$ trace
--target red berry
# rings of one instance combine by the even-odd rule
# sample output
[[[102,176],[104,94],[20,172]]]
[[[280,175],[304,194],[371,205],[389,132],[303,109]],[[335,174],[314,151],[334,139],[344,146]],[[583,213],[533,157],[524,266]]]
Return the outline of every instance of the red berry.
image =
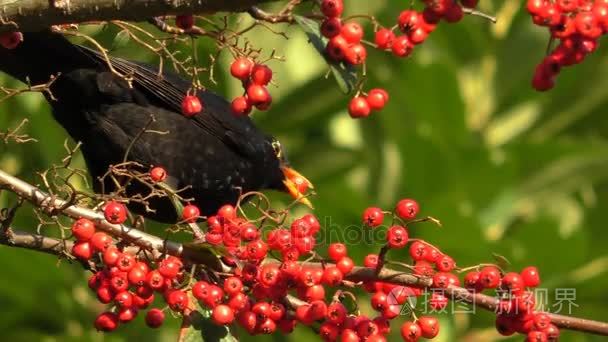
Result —
[[[344,257],[337,261],[336,266],[341,272],[345,275],[351,272],[354,267],[354,263],[352,259],[348,257]]]
[[[157,166],[158,167],[153,167],[150,171],[150,176],[153,182],[163,182],[167,177],[167,173],[165,169],[161,167]]]
[[[249,79],[252,70],[254,66],[254,62],[250,59],[245,57],[239,57],[233,61],[231,65],[230,70],[232,76],[243,81],[245,81]]]
[[[172,279],[176,278],[180,271],[182,266],[181,263],[178,263],[171,259],[168,258],[161,261],[158,267],[158,270],[163,277],[167,279]]]
[[[540,277],[537,268],[532,266],[531,266],[524,268],[521,272],[521,276],[526,287],[537,287],[540,283]]]
[[[328,322],[324,322],[319,328],[319,334],[323,341],[336,341],[340,333],[340,329],[335,325]]]
[[[177,15],[175,19],[176,26],[184,30],[188,30],[192,28],[195,20],[193,15]]]
[[[92,248],[90,243],[88,242],[78,242],[73,245],[72,250],[72,254],[77,258],[83,260],[88,260],[92,257],[93,253],[93,248]]]
[[[330,266],[325,268],[323,272],[322,282],[331,286],[336,286],[340,285],[343,279],[343,275],[342,273],[337,267],[333,266]]]
[[[340,32],[342,27],[341,19],[334,17],[330,17],[332,18],[326,18],[323,22],[321,26],[321,32],[324,37],[328,38],[332,38],[336,36],[341,33]]]
[[[582,36],[592,39],[596,39],[602,34],[602,30],[596,17],[592,12],[585,11],[581,11],[576,15],[574,20],[576,29]]]
[[[375,207],[369,207],[364,211],[363,216],[363,223],[367,226],[374,228],[380,226],[382,223],[384,218],[384,214],[382,210],[382,209]]]
[[[342,61],[345,57],[345,53],[349,46],[345,38],[341,35],[337,35],[329,40],[328,45],[327,43],[326,51],[330,59],[337,62]]]
[[[136,259],[133,255],[126,253],[122,253],[124,254],[121,254],[116,263],[116,265],[120,271],[124,272],[128,272],[132,269],[133,269],[136,263]]]
[[[400,29],[402,32],[407,34],[421,26],[423,18],[420,13],[413,10],[405,10],[400,13],[397,21]]]
[[[365,117],[369,116],[371,109],[365,97],[359,96],[355,97],[350,101],[348,109],[349,113],[352,118],[358,118]]]
[[[178,290],[172,290],[169,294],[167,298],[167,303],[172,310],[176,312],[183,312],[184,309],[188,308],[189,301],[188,296],[184,291]]]
[[[111,312],[104,312],[98,315],[94,323],[96,329],[99,331],[109,332],[114,330],[118,327],[119,321],[117,315]]]
[[[378,263],[378,255],[374,254],[368,254],[364,259],[364,266],[370,268],[376,268]]]
[[[383,292],[379,291],[381,292],[377,292],[372,295],[371,300],[371,305],[373,309],[380,312],[384,311],[387,308],[388,304],[388,299],[387,295]]]
[[[532,15],[540,15],[540,14],[544,9],[547,5],[547,4],[546,0],[528,0],[526,4],[526,8],[528,12]],[[574,4],[575,7],[578,1],[572,1],[570,2]],[[560,2],[562,1],[558,1],[558,3]]]
[[[321,10],[323,14],[327,17],[340,17],[343,11],[343,1],[341,0],[323,0],[321,3]]]
[[[415,200],[411,199],[403,199],[398,202],[395,210],[397,215],[401,218],[405,220],[410,220],[416,217],[419,211],[419,205]]]
[[[133,302],[132,294],[127,291],[123,291],[121,292],[120,292],[115,296],[114,301],[118,306],[123,308],[132,306]]]
[[[264,265],[261,269],[259,273],[259,279],[260,283],[266,287],[271,287],[276,285],[279,279],[280,273],[279,267],[275,264],[267,264],[269,265]]]
[[[145,317],[145,321],[147,326],[151,328],[156,328],[160,327],[163,323],[165,319],[165,315],[163,311],[159,309],[155,308],[153,308],[148,311]]]
[[[94,250],[100,252],[104,252],[108,247],[112,245],[113,242],[112,237],[105,233],[101,232],[96,232],[91,238],[90,240],[91,246]]]
[[[112,201],[107,203],[104,209],[104,216],[106,220],[110,223],[115,224],[121,224],[125,222],[127,217],[127,211],[125,207],[122,203]]]
[[[320,300],[324,299],[325,295],[325,288],[321,285],[313,285],[307,288],[306,287],[303,297],[306,301],[311,302],[315,300]]]
[[[226,305],[222,304],[215,307],[212,312],[212,316],[213,322],[219,325],[226,325],[231,324],[234,320],[234,312],[232,308]]]
[[[366,61],[367,55],[367,50],[362,44],[358,43],[348,47],[344,52],[344,60],[348,63],[352,65],[358,65],[362,64]]]
[[[328,248],[328,253],[330,258],[335,262],[336,262],[341,259],[347,255],[347,248],[344,244],[340,243],[332,243]]]
[[[183,220],[189,223],[195,223],[200,216],[200,211],[198,207],[194,205],[190,204],[188,204],[183,208],[182,215],[182,220]]]
[[[549,328],[551,324],[551,319],[547,314],[543,313],[536,313],[534,316],[534,325],[537,330],[539,330],[544,331],[544,330]]]
[[[165,284],[165,282],[164,278],[160,273],[158,270],[154,270],[150,272],[149,272],[146,277],[146,284],[151,288],[155,290],[159,290],[163,288]]]
[[[236,294],[241,292],[243,288],[243,284],[240,278],[232,276],[224,280],[224,284],[223,288],[225,293],[230,296],[232,296]]]
[[[93,222],[85,218],[79,218],[72,226],[71,231],[75,238],[79,241],[89,241],[95,232],[95,226]]]
[[[392,44],[391,48],[394,55],[398,57],[406,57],[410,55],[413,50],[413,45],[410,41],[408,37],[409,36],[403,35],[395,38]]]
[[[252,68],[251,75],[251,79],[253,83],[260,85],[266,85],[271,81],[272,77],[273,74],[271,69],[267,66],[262,64],[257,64]]]
[[[320,319],[325,318],[325,317],[327,313],[327,306],[326,304],[323,300],[320,299],[311,301],[309,311],[308,313],[311,319],[315,321]]]
[[[496,267],[490,266],[485,266],[480,272],[480,276],[479,281],[482,286],[487,289],[492,288],[497,288],[500,283],[501,278],[500,272]]]
[[[418,341],[421,336],[421,331],[420,327],[417,323],[409,321],[407,321],[402,325],[400,330],[403,340],[409,342],[414,342]]]
[[[361,340],[359,336],[354,330],[350,329],[343,329],[341,335],[341,342],[358,342]]]
[[[131,269],[128,274],[128,279],[131,284],[139,286],[143,285],[145,281],[147,274],[148,273],[139,268],[135,267],[135,268]]]
[[[547,342],[547,337],[545,333],[541,331],[530,331],[527,335],[525,341],[528,342]]]
[[[311,231],[311,235],[313,235],[317,233],[320,229],[320,224],[318,220],[314,215],[310,214],[305,215],[300,218],[305,221],[309,224]]]
[[[513,294],[518,294],[523,291],[524,291],[525,287],[524,282],[519,273],[511,272],[504,275],[501,282],[501,288],[508,291]]]
[[[413,242],[411,246],[410,245],[409,253],[413,260],[416,261],[424,260],[428,257],[427,256],[429,249],[428,249],[426,244],[422,242],[418,241],[414,241],[416,242]]]
[[[388,229],[387,234],[387,245],[391,248],[400,248],[404,247],[407,243],[409,238],[408,233],[406,228],[401,226],[393,226]]]
[[[199,98],[197,96],[191,95],[187,95],[183,98],[182,105],[182,114],[186,117],[191,117],[196,115],[200,113],[203,109],[203,105]]]
[[[476,271],[471,271],[466,274],[464,278],[464,284],[466,288],[470,291],[473,291],[482,290],[482,287],[480,290],[479,278],[480,280],[480,272]]]
[[[450,256],[446,255],[443,255],[437,260],[436,265],[438,271],[443,272],[448,272],[452,271],[455,267],[455,261]]]
[[[236,219],[237,217],[237,212],[235,207],[231,205],[224,205],[218,210],[217,215],[217,217],[221,219],[219,220],[225,223],[232,221]]]
[[[454,23],[458,22],[463,18],[464,14],[463,10],[461,6],[454,2],[447,10],[445,14],[444,15],[444,19],[449,23]]]
[[[386,104],[388,100],[387,92],[381,89],[371,89],[367,96],[367,101],[372,111],[373,110],[379,110],[383,109]]]
[[[326,319],[331,323],[337,325],[341,325],[345,321],[348,311],[342,303],[338,302],[334,302],[327,307],[326,314]]]
[[[247,87],[247,94],[248,98],[251,102],[253,104],[265,103],[269,100],[270,96],[265,86],[257,84],[252,84]]]
[[[390,29],[384,28],[380,28],[375,34],[375,43],[378,49],[387,49],[391,47],[393,42],[395,38],[395,36],[394,32]]]
[[[20,32],[9,32],[1,34],[0,35],[0,46],[10,50],[15,49],[23,40],[23,34]]]
[[[354,22],[350,22],[343,25],[342,26],[340,33],[349,44],[358,44],[362,39],[364,35],[364,31],[360,24]]]
[[[557,341],[559,338],[560,333],[558,328],[555,325],[551,324],[550,324],[548,328],[544,329],[543,332],[545,332],[546,335],[548,340],[551,341]]]
[[[439,331],[439,322],[436,317],[428,316],[419,317],[417,322],[420,328],[421,332],[421,336],[427,339],[432,339],[438,335]]]
[[[118,317],[120,322],[123,323],[127,323],[133,320],[137,315],[137,309],[134,307],[122,307],[118,312]]]
[[[231,104],[231,108],[233,113],[239,115],[247,115],[251,112],[252,106],[247,97],[243,96],[239,96],[235,98],[234,98]]]

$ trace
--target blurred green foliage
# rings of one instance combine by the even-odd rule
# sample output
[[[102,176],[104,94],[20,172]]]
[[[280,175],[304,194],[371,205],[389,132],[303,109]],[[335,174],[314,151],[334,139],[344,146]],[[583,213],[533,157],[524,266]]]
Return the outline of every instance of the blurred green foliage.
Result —
[[[335,238],[343,227],[359,224],[362,209],[373,204],[390,210],[398,199],[406,196],[420,200],[423,214],[441,218],[443,228],[423,223],[410,229],[412,235],[429,240],[454,257],[461,266],[492,261],[492,252],[510,259],[514,271],[531,264],[539,267],[552,304],[556,288],[576,288],[574,315],[605,320],[608,316],[608,253],[608,233],[604,230],[608,207],[608,118],[601,115],[608,109],[608,50],[601,47],[582,64],[561,72],[555,89],[545,94],[532,91],[530,83],[535,64],[542,59],[548,35],[532,25],[519,0],[500,1],[483,1],[480,8],[499,17],[496,26],[477,17],[467,17],[457,25],[442,24],[407,61],[370,49],[367,88],[378,86],[388,89],[392,97],[386,109],[365,120],[352,121],[345,111],[348,100],[331,79],[324,79],[327,67],[298,27],[286,27],[288,40],[261,27],[248,33],[250,41],[269,52],[274,47],[287,61],[271,63],[279,87],[271,90],[275,103],[270,113],[255,113],[255,120],[268,132],[277,136],[288,150],[291,162],[316,185],[315,211]],[[157,332],[144,327],[141,317],[110,335],[94,333],[91,321],[102,308],[87,289],[85,272],[79,267],[36,252],[1,247],[0,258],[4,279],[0,284],[0,330],[7,341],[125,341],[137,338],[152,341],[175,340],[179,321],[171,319]],[[40,95],[31,94],[8,100],[0,108],[0,127],[9,129],[28,117],[28,133],[39,139],[39,143],[0,145],[0,168],[27,180],[36,181],[35,173],[62,159],[66,133],[54,122]],[[479,312],[473,314],[441,315],[442,331],[438,341],[490,341],[498,338],[491,313]],[[382,23],[393,25],[399,12],[409,5],[403,1],[350,1],[346,5],[349,13],[372,13]],[[240,85],[225,74],[231,57],[224,53],[215,71],[216,90],[231,97],[239,92]],[[140,48],[120,37],[114,53],[132,58],[154,60]],[[255,336],[255,341],[276,341],[318,338],[311,330],[299,327],[294,335]],[[350,252],[359,263],[366,254],[378,251],[379,244],[350,243]],[[119,30],[86,28],[109,47]],[[36,220],[23,209],[14,226],[35,230]],[[603,338],[563,331],[563,341],[599,341]],[[208,56],[213,46],[202,38],[198,46],[200,56]],[[393,259],[405,258],[407,251],[390,253]],[[2,84],[16,86],[15,82],[2,75]],[[0,206],[6,206],[10,197],[0,195]],[[395,324],[391,340],[399,340]],[[360,306],[369,308],[365,295]]]

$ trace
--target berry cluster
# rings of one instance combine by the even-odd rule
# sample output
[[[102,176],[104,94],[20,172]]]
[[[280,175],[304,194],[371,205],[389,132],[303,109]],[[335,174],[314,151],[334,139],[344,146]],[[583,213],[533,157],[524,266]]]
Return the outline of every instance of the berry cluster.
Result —
[[[82,260],[92,260],[95,253],[99,253],[100,262],[95,272],[89,279],[89,287],[96,293],[98,301],[104,304],[113,304],[113,310],[104,312],[98,315],[95,321],[95,327],[101,331],[111,331],[116,329],[120,323],[126,323],[132,321],[137,315],[140,310],[144,310],[154,301],[155,293],[161,293],[170,308],[176,312],[182,312],[188,308],[188,297],[187,293],[176,288],[181,284],[183,264],[180,259],[171,256],[154,261],[157,269],[151,269],[152,261],[140,259],[131,253],[121,250],[110,236],[102,232],[97,232],[93,222],[84,218],[80,218],[72,225],[72,233],[76,241],[72,249],[72,254]],[[104,215],[107,221],[118,224],[126,220],[127,210],[121,203],[109,202],[104,209]],[[148,326],[155,328],[161,326],[165,317],[164,311],[154,307],[146,313],[145,320]]]
[[[503,335],[518,333],[527,334],[527,341],[555,341],[560,333],[547,314],[534,311],[535,299],[528,289],[540,285],[540,277],[535,267],[527,267],[520,273],[504,273],[495,265],[482,265],[464,269],[458,268],[453,258],[427,242],[410,238],[408,227],[431,218],[416,219],[421,208],[414,199],[401,199],[392,213],[373,206],[365,209],[362,215],[363,229],[382,229],[388,215],[390,219],[382,253],[366,255],[362,265],[378,271],[384,264],[387,251],[408,247],[412,265],[407,266],[413,274],[433,281],[430,287],[407,286],[372,280],[363,282],[361,288],[369,293],[373,316],[347,309],[345,281],[356,265],[349,256],[347,246],[340,242],[328,244],[327,258],[321,258],[315,251],[320,224],[315,216],[308,214],[296,219],[287,226],[278,224],[265,234],[254,222],[238,216],[236,207],[223,205],[215,215],[207,218],[207,227],[204,237],[206,243],[222,247],[226,252],[221,260],[228,270],[211,276],[203,272],[185,273],[182,259],[171,256],[163,256],[156,260],[141,258],[103,232],[98,232],[93,221],[82,218],[73,223],[72,234],[76,241],[71,252],[76,258],[96,263],[95,272],[89,280],[89,285],[101,303],[113,305],[112,309],[99,314],[94,324],[99,331],[111,331],[135,318],[139,310],[148,309],[157,294],[168,304],[166,309],[154,308],[147,311],[145,318],[147,325],[154,328],[162,325],[168,309],[179,315],[186,315],[196,308],[194,300],[210,312],[211,321],[219,325],[238,324],[251,334],[270,334],[278,330],[288,334],[299,324],[310,326],[318,323],[320,336],[326,341],[385,341],[393,319],[398,318],[404,305],[410,305],[410,299],[429,294],[428,308],[438,311],[446,308],[448,300],[444,290],[451,286],[460,286],[461,282],[457,274],[468,270],[462,282],[464,287],[474,293],[494,288],[501,298],[497,311],[496,328]],[[400,331],[403,341],[417,341],[421,338],[431,339],[438,335],[440,328],[437,318],[428,315],[418,316],[412,314],[412,319],[401,324]],[[123,204],[112,200],[103,207],[104,218],[110,223],[121,224],[127,220],[127,210]],[[196,222],[201,213],[195,205],[189,204],[183,207],[182,218],[184,222]],[[150,170],[149,177],[152,182],[163,182],[168,173],[158,165]],[[321,262],[316,266],[304,265],[298,261],[303,257]],[[301,302],[286,301],[288,294],[295,294]]]
[[[376,29],[374,42],[376,47],[381,50],[390,50],[396,57],[407,57],[412,53],[415,46],[424,42],[430,33],[434,31],[437,25],[442,19],[451,24],[459,21],[463,18],[464,12],[463,7],[472,8],[477,6],[478,0],[460,0],[460,4],[455,0],[424,0],[425,8],[420,12],[412,9],[402,10],[397,19],[397,26],[401,34],[396,35],[393,28],[386,28],[380,27],[374,21]],[[328,39],[326,50],[326,55],[331,61],[351,65],[358,65],[366,63],[367,51],[363,43],[364,31],[361,25],[355,22],[349,22],[343,23],[341,17],[344,9],[343,0],[322,0],[321,5],[321,11],[325,17],[321,25],[321,34]],[[373,89],[369,94],[360,96],[358,92],[348,105],[349,114],[354,118],[368,117],[371,111],[380,110],[384,107],[389,98],[387,92],[381,89]]]
[[[246,57],[239,57],[232,62],[230,69],[231,75],[237,79],[241,80],[245,93],[241,96],[236,97],[231,104],[232,111],[236,115],[248,115],[254,106],[259,110],[265,111],[269,108],[272,102],[272,98],[266,87],[272,79],[273,74],[271,69],[267,65],[254,63],[252,60]]]
[[[343,23],[341,17],[344,8],[342,0],[325,0],[321,2],[321,10],[325,18],[321,25],[321,34],[328,39],[325,52],[328,58],[332,61],[338,63],[344,63],[348,65],[359,65],[365,63],[367,56],[367,48],[361,43],[364,36],[363,27],[358,23],[354,21]],[[372,89],[367,96],[355,96],[350,102],[348,108],[349,113],[352,118],[360,118],[369,116],[371,111],[380,110],[384,107],[389,98],[388,93],[382,89]]]
[[[526,7],[536,25],[547,27],[551,34],[551,39],[558,39],[559,43],[543,60],[536,68],[532,82],[532,86],[539,91],[545,91],[554,87],[555,79],[562,67],[569,66],[581,63],[587,55],[597,49],[599,38],[608,31],[608,2],[603,0],[559,0],[555,1],[543,0],[528,0]]]

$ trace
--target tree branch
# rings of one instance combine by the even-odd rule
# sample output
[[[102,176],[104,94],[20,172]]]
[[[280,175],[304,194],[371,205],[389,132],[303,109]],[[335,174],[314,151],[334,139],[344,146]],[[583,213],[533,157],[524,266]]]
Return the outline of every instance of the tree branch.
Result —
[[[191,13],[212,13],[225,11],[234,12],[246,11],[249,7],[263,3],[278,0],[142,0],[24,0],[20,1],[10,0],[0,0],[0,6],[2,10],[0,16],[4,23],[0,28],[0,33],[11,30],[30,31],[35,31],[57,25],[97,21],[117,20],[138,21],[144,21],[152,17],[168,15]]]
[[[136,245],[152,252],[168,253],[196,263],[199,255],[195,249],[191,250],[179,243],[161,239],[157,237],[124,225],[114,225],[107,222],[101,214],[88,209],[73,205],[64,209],[61,213],[74,219],[84,217],[95,221],[98,228],[115,237],[124,238]],[[362,282],[381,281],[395,284],[428,288],[432,287],[432,279],[386,268],[382,268],[379,272],[371,268],[356,266],[344,279],[354,282]],[[63,253],[70,242],[35,234],[19,231],[14,231],[9,229],[3,238],[0,237],[0,244],[15,247],[25,248],[56,255]],[[11,191],[42,208],[58,208],[65,205],[66,201],[49,196],[39,189],[0,170],[0,188],[5,188]],[[546,313],[558,328],[573,330],[600,335],[608,336],[608,323],[550,313]],[[452,286],[444,290],[449,299],[464,302],[489,311],[496,311],[500,299],[480,293],[472,293],[464,288]],[[303,266],[311,268],[322,268],[330,265],[317,262],[302,262]],[[287,301],[293,305],[301,305],[302,301],[292,298]]]

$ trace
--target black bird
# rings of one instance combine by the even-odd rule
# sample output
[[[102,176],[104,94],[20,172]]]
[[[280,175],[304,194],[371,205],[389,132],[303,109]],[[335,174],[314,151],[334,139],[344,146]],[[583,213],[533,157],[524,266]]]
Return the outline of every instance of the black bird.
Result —
[[[72,44],[62,34],[49,31],[24,34],[23,41],[14,49],[10,50],[0,47],[0,70],[22,81],[33,85],[47,83],[51,77],[56,77],[45,97],[52,107],[53,116],[73,139],[82,143],[82,151],[96,191],[109,193],[115,189],[113,183],[97,181],[111,166],[122,162],[128,149],[127,160],[137,162],[145,166],[163,166],[170,176],[167,183],[176,189],[191,185],[191,189],[182,194],[185,198],[192,197],[203,215],[213,215],[222,204],[235,203],[242,192],[264,189],[273,189],[286,192],[308,204],[298,191],[294,179],[302,176],[289,167],[279,142],[260,131],[248,117],[237,117],[232,114],[230,105],[224,98],[209,91],[200,91],[196,94],[205,106],[202,112],[189,119],[181,114],[181,103],[192,83],[172,73],[164,73],[160,78],[156,68],[145,64],[108,56],[114,70],[133,79],[129,82],[112,72],[105,56],[95,50]],[[146,212],[141,205],[131,204],[130,209],[151,219],[163,222],[175,222],[178,218],[169,198],[152,200],[150,206],[155,212]],[[126,189],[129,195],[139,194],[146,195],[147,188],[135,184]],[[149,123],[148,130],[169,132],[165,135],[151,132],[142,133]]]

